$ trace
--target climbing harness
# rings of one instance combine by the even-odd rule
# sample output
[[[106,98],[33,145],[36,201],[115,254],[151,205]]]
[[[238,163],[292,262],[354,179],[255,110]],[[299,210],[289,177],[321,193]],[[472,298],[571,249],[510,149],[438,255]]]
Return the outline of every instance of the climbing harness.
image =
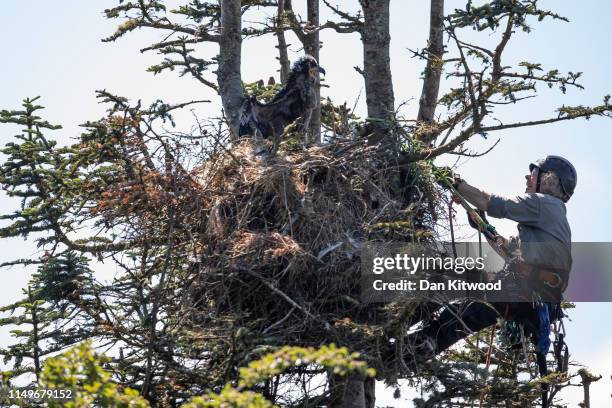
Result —
[[[513,350],[519,349],[523,346],[522,335],[522,329],[518,322],[513,320],[509,321],[501,318],[500,324],[500,331],[499,335],[501,343],[508,349]]]
[[[528,333],[523,323],[515,320],[506,320],[507,316],[499,320],[499,337],[501,342],[508,350],[521,351],[531,378],[535,379],[538,374],[541,379],[549,374],[547,358],[552,344],[555,367],[554,372],[561,374],[567,373],[569,358],[569,350],[564,340],[565,332],[563,321],[564,315],[559,304],[551,304],[539,301],[534,306],[538,316],[539,323],[537,328],[532,327]],[[549,408],[551,401],[549,395],[553,395],[560,389],[558,385],[553,385],[553,392],[549,394],[550,388],[548,383],[542,383],[541,390],[542,408]],[[532,351],[535,355],[535,360],[537,367],[537,372],[532,372],[529,355]],[[536,341],[532,341],[534,349],[530,350],[528,337],[535,337]],[[551,343],[550,339],[551,327],[554,334],[555,340]]]

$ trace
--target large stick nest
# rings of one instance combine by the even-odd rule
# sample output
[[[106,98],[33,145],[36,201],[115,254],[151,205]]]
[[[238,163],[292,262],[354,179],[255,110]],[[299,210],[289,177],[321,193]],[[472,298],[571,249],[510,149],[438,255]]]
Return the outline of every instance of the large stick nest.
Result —
[[[360,352],[388,379],[397,374],[403,352],[391,338],[398,338],[416,305],[410,303],[366,304],[360,301],[360,251],[365,242],[414,241],[431,240],[437,197],[426,162],[400,166],[395,163],[394,154],[359,142],[345,142],[308,148],[292,148],[285,141],[277,155],[257,154],[258,149],[251,140],[245,140],[230,149],[213,156],[192,175],[196,181],[202,226],[200,238],[204,253],[194,265],[192,283],[179,310],[182,319],[186,319],[195,344],[202,344],[202,350],[215,353],[217,362],[227,369],[250,355],[253,350],[278,345],[318,345],[325,342],[334,342]]]

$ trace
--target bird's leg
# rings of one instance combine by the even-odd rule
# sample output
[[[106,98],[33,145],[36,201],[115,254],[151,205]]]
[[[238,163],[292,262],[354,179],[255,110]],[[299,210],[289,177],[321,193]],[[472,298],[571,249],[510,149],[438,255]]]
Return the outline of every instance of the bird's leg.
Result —
[[[276,155],[279,145],[281,137],[281,136],[275,133],[272,138],[272,143],[271,156],[273,157]]]
[[[304,145],[306,147],[310,146],[312,142],[309,127],[312,114],[312,109],[308,109],[302,117],[298,119],[300,122],[299,129],[300,133],[303,135]]]
[[[261,153],[264,149],[264,139],[261,131],[256,127],[253,133],[253,141],[255,148],[255,152],[257,155]]]

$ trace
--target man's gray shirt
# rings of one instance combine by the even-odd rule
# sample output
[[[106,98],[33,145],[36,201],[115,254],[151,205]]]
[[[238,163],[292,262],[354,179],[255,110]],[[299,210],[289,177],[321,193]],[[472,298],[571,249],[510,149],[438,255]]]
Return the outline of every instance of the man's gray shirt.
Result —
[[[572,262],[571,253],[571,231],[567,220],[565,204],[559,199],[550,195],[538,193],[527,193],[514,197],[508,198],[495,195],[491,195],[486,214],[496,218],[505,218],[518,222],[518,226],[521,254],[526,263],[554,269],[570,270]]]

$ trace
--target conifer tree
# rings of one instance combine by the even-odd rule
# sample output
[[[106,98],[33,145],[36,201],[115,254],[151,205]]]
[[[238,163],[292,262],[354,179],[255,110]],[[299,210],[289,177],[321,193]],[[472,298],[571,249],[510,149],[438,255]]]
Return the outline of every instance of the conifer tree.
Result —
[[[7,195],[20,200],[15,210],[1,215],[0,238],[21,237],[35,241],[43,256],[11,261],[2,266],[38,266],[22,300],[1,310],[17,312],[0,323],[27,326],[14,332],[19,341],[1,352],[15,369],[5,377],[12,379],[28,372],[40,376],[43,358],[87,338],[114,351],[105,365],[118,385],[135,389],[153,406],[173,407],[210,392],[222,399],[233,393],[226,385],[240,382],[242,367],[286,345],[309,347],[335,343],[356,352],[385,382],[419,378],[429,395],[421,406],[464,406],[483,402],[493,407],[515,402],[527,406],[540,398],[538,381],[524,378],[530,358],[501,351],[501,345],[485,341],[488,332],[415,372],[405,364],[415,350],[405,343],[407,330],[441,306],[402,301],[381,305],[359,300],[360,248],[367,242],[436,242],[445,198],[434,183],[432,159],[447,153],[472,156],[465,142],[501,130],[611,114],[608,96],[597,106],[560,106],[552,116],[532,121],[499,123],[493,113],[537,95],[536,86],[580,88],[580,73],[563,73],[535,62],[507,62],[504,51],[516,30],[530,31],[530,24],[546,19],[565,20],[561,15],[540,8],[536,0],[497,0],[444,12],[443,2],[433,0],[429,47],[413,54],[426,61],[419,116],[408,120],[398,114],[389,63],[389,1],[358,1],[361,11],[353,15],[324,0],[335,20],[321,21],[317,2],[307,1],[307,16],[301,17],[291,2],[225,0],[218,2],[184,1],[172,9],[162,0],[120,2],[105,15],[122,21],[107,41],[114,41],[139,28],[160,33],[159,42],[144,45],[142,51],[157,52],[162,60],[148,69],[153,73],[177,70],[218,95],[223,107],[223,120],[195,118],[191,132],[174,131],[174,111],[208,101],[153,102],[149,107],[103,90],[96,95],[109,109],[104,117],[83,123],[84,132],[69,146],[59,146],[50,133],[61,128],[42,119],[38,98],[25,99],[21,109],[0,111],[0,122],[21,127],[20,133],[1,150],[5,157],[0,170],[0,183]],[[237,139],[238,120],[245,95],[269,99],[279,86],[242,83],[241,45],[251,37],[267,35],[278,37],[280,72],[287,72],[282,36],[293,35],[314,53],[319,45],[318,32],[329,29],[339,33],[361,33],[368,117],[361,121],[346,107],[329,100],[322,104],[322,124],[332,143],[305,149],[298,134],[288,129],[278,157],[259,158],[248,139]],[[273,369],[250,387],[262,405],[374,407],[375,399],[371,372],[349,371],[329,365],[312,366],[293,362],[283,371]],[[461,40],[464,29],[483,33],[498,39],[493,49]],[[118,271],[111,281],[96,280],[94,261],[112,264]],[[243,15],[256,8],[268,8],[275,21],[247,22]],[[67,356],[70,361],[83,358],[96,368],[97,360],[84,350]],[[218,46],[218,55],[200,55],[202,43]],[[439,97],[441,77],[450,80],[450,91]],[[448,47],[439,47],[441,31]],[[198,399],[193,406],[211,406]]]

